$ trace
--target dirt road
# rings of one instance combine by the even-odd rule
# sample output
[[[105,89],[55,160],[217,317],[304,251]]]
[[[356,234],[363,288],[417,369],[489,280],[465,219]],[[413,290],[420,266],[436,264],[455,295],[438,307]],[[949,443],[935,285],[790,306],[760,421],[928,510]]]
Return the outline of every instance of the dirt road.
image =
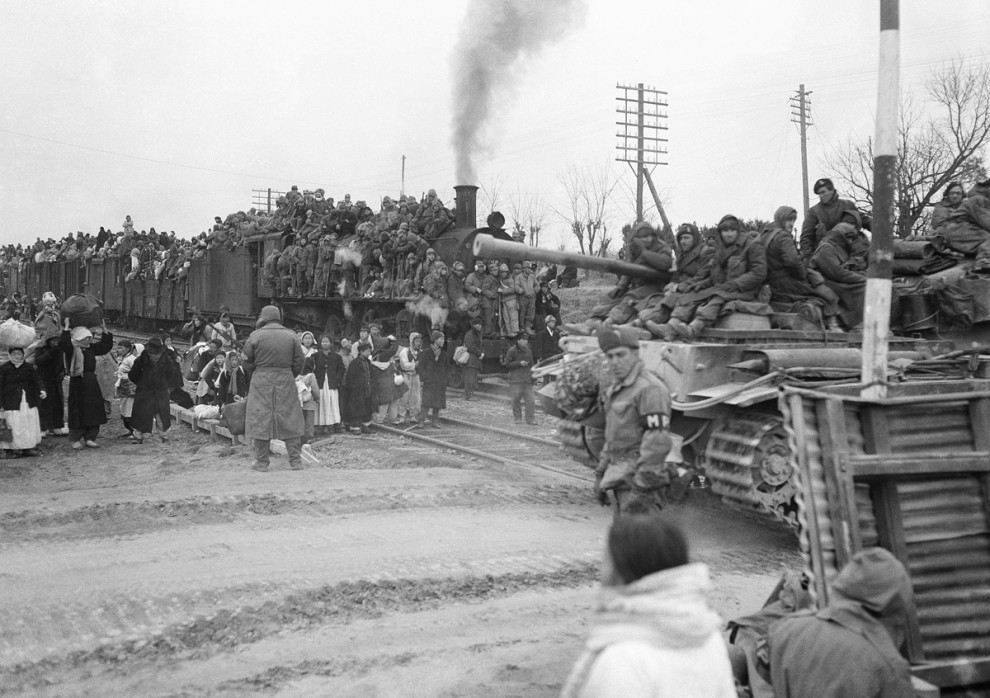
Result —
[[[595,595],[598,561],[610,513],[594,504],[583,484],[542,471],[491,465],[389,436],[341,437],[321,450],[322,465],[291,472],[282,458],[268,474],[251,471],[245,447],[233,448],[176,426],[168,443],[137,446],[114,438],[111,426],[100,450],[71,451],[63,439],[46,439],[41,459],[0,460],[0,693],[13,695],[214,696],[554,696],[581,646]],[[717,588],[713,601],[726,618],[760,606],[784,566],[798,565],[794,536],[765,519],[728,509],[703,492],[667,512],[690,533],[695,558],[710,564]]]

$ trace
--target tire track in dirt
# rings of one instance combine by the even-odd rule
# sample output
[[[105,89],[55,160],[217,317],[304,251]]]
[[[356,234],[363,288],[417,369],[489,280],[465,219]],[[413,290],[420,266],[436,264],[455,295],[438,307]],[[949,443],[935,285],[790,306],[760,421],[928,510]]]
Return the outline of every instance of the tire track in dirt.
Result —
[[[573,506],[587,503],[590,499],[585,487],[564,485],[548,485],[524,487],[484,485],[446,488],[439,492],[435,486],[408,487],[396,492],[339,490],[321,492],[248,494],[188,497],[170,500],[106,502],[57,512],[30,510],[0,514],[0,547],[36,542],[76,540],[109,537],[119,540],[127,540],[146,532],[159,530],[164,526],[189,526],[231,521],[243,515],[278,516],[288,514],[327,516],[364,512],[405,509],[468,507],[474,508],[515,506],[527,504],[550,507]]]
[[[171,624],[142,637],[133,637],[35,661],[0,666],[0,685],[11,691],[24,691],[46,685],[46,677],[66,672],[84,671],[88,677],[99,672],[121,673],[152,662],[206,657],[216,653],[259,641],[289,628],[295,631],[326,625],[345,625],[356,619],[437,608],[453,603],[494,599],[527,590],[573,588],[591,583],[598,575],[598,563],[590,560],[532,558],[512,561],[490,560],[488,565],[505,572],[497,574],[480,574],[459,578],[446,576],[412,579],[346,582],[288,593],[278,599],[254,605],[223,609],[187,622]],[[356,670],[354,662],[326,662],[322,667],[306,666],[276,668],[221,688],[230,689],[251,685],[254,690],[282,685],[297,675]]]

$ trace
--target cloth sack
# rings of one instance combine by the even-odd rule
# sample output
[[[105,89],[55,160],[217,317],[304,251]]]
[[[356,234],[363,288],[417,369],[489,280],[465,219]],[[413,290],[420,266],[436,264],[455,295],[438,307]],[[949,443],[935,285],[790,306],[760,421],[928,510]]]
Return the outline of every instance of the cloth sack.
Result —
[[[220,423],[228,429],[232,435],[243,435],[246,430],[246,412],[247,400],[233,402],[226,405],[222,408]]]
[[[467,349],[464,345],[459,345],[455,350],[453,356],[454,362],[460,365],[466,365],[469,360],[469,353]]]
[[[197,419],[217,419],[220,415],[220,408],[215,405],[210,405],[200,404],[193,407],[194,414]]]
[[[301,406],[312,399],[312,391],[305,383],[297,379],[296,382],[297,393]]]
[[[0,345],[10,348],[26,348],[35,341],[35,330],[31,327],[11,318],[0,324]]]
[[[82,326],[87,327],[99,326],[103,321],[103,307],[99,300],[92,296],[85,294],[74,294],[63,302],[61,308],[61,317],[69,319],[70,327]]]

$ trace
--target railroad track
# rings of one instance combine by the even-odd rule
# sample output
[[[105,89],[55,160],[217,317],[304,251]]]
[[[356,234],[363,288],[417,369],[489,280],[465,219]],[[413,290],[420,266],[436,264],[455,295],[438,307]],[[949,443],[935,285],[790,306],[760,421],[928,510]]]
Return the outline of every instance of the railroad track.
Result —
[[[374,423],[373,428],[381,432],[406,438],[493,462],[552,472],[569,478],[591,483],[593,479],[588,471],[563,453],[557,441],[525,433],[517,429],[513,430],[442,416],[440,430],[415,428],[402,429]]]

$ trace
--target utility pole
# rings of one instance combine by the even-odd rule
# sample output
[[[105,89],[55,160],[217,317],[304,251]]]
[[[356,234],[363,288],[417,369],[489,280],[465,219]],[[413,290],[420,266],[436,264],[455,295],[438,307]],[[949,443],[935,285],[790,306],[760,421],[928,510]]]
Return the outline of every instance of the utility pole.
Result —
[[[643,220],[643,207],[644,183],[649,187],[667,232],[672,235],[672,230],[650,175],[654,166],[668,164],[659,160],[659,156],[668,154],[664,145],[669,140],[659,134],[667,129],[664,121],[668,115],[659,110],[668,106],[665,98],[668,93],[652,88],[645,88],[642,82],[635,85],[616,85],[619,91],[617,113],[623,116],[616,123],[620,128],[617,132],[617,161],[627,162],[637,178],[637,194],[636,211],[637,221]]]
[[[799,125],[801,141],[802,175],[802,183],[804,214],[806,215],[810,207],[808,183],[809,179],[807,157],[807,128],[812,124],[810,110],[811,103],[808,98],[811,92],[805,91],[805,85],[801,84],[795,95],[790,98],[791,113],[792,117],[791,121]]]
[[[406,156],[402,154],[401,171],[401,177],[400,196],[404,196],[404,188],[405,170],[405,166]]]

